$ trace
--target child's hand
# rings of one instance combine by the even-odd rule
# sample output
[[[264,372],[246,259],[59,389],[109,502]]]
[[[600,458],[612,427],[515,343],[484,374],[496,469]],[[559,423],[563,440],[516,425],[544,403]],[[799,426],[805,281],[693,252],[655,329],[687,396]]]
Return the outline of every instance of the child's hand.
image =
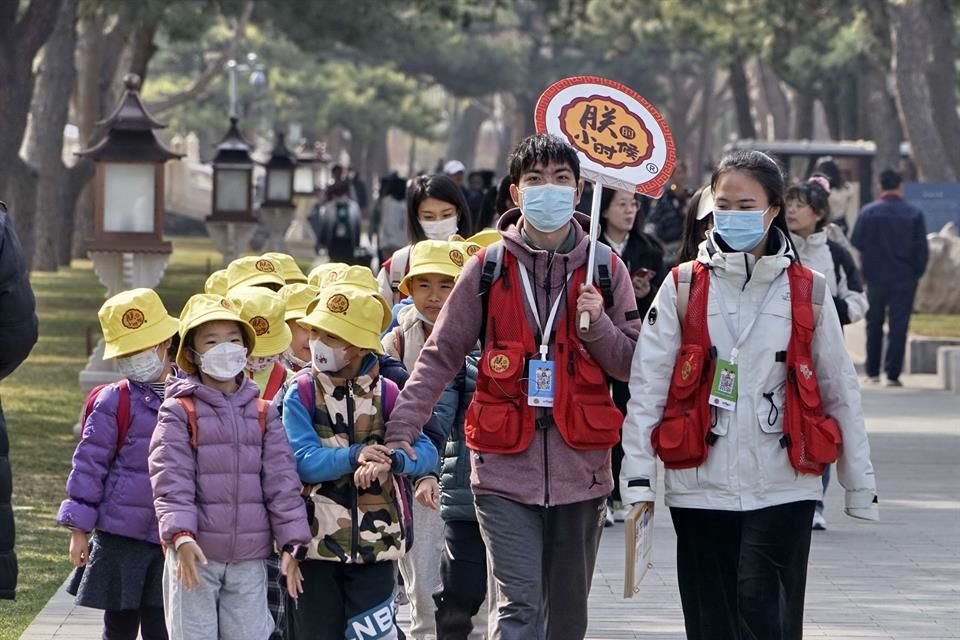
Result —
[[[363,447],[358,458],[360,464],[371,463],[383,463],[390,464],[391,460],[390,455],[391,449],[383,445],[377,444],[371,444]]]
[[[285,551],[282,555],[281,562],[281,574],[286,577],[286,581],[287,591],[291,598],[297,600],[299,595],[303,593],[303,577],[299,567],[299,562],[290,553]]]
[[[426,476],[417,483],[415,490],[415,498],[424,506],[436,510],[439,508],[440,487],[435,476]]]
[[[86,566],[89,554],[89,545],[87,535],[84,531],[72,530],[69,546],[69,556],[71,561],[75,567],[82,567]]]
[[[358,488],[366,490],[372,485],[375,480],[379,480],[383,482],[391,468],[390,464],[375,463],[371,462],[361,466],[355,471],[354,478],[355,483]]]
[[[194,541],[183,543],[177,551],[177,580],[182,581],[187,591],[192,591],[194,587],[200,586],[200,581],[199,572],[197,565],[198,560],[203,565],[207,565],[208,561],[198,544]]]

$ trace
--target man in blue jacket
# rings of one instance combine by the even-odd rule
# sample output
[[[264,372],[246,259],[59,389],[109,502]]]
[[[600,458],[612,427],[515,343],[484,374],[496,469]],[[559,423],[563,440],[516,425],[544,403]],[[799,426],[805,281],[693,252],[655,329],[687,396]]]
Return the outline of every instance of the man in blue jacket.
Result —
[[[896,387],[903,386],[899,379],[903,366],[907,330],[918,283],[926,268],[929,252],[926,237],[926,227],[922,212],[904,201],[901,176],[893,169],[885,169],[880,176],[880,199],[864,207],[856,223],[851,239],[852,244],[861,252],[864,279],[866,283],[869,309],[866,315],[867,345],[866,375],[871,382],[879,382],[880,364],[883,341],[883,326],[886,319],[889,324],[888,343],[884,366],[888,386]]]
[[[7,214],[6,205],[0,202],[0,380],[8,376],[24,361],[37,340],[38,330],[34,296],[30,284],[20,244],[14,231],[13,221]],[[18,572],[16,555],[14,549],[14,520],[11,502],[12,488],[12,473],[9,461],[9,442],[3,413],[0,407],[0,599],[14,599]]]

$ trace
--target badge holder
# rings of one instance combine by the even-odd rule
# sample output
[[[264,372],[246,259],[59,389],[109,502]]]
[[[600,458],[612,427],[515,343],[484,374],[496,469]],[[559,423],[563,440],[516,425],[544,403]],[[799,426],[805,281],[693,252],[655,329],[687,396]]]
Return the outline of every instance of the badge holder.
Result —
[[[555,363],[547,359],[548,349],[546,345],[540,345],[540,360],[529,360],[528,373],[528,405],[540,408],[548,408],[554,406],[555,386]]]
[[[738,351],[733,349],[730,360],[718,359],[708,401],[710,405],[726,410],[733,411],[736,407],[738,396],[738,366],[736,362]]]

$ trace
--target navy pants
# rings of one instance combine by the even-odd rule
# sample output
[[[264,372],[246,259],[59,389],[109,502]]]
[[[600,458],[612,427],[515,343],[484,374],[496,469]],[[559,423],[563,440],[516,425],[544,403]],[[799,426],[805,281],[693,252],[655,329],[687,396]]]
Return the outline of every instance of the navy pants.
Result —
[[[884,372],[889,380],[898,380],[903,369],[907,332],[917,287],[916,280],[904,283],[869,283],[867,289],[869,308],[866,315],[867,349],[866,374],[870,377],[878,377],[880,373],[880,364],[883,347],[884,322],[888,322],[888,338],[886,355],[884,361]]]
[[[432,595],[436,603],[437,640],[466,640],[473,630],[472,617],[478,613],[486,597],[487,581],[486,549],[481,535],[479,525],[476,521],[449,521],[444,523],[444,548],[440,558],[442,589]]]

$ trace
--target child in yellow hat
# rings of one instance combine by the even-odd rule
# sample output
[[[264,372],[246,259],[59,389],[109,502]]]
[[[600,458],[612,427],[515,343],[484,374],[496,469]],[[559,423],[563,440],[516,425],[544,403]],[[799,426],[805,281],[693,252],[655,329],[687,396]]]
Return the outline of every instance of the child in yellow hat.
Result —
[[[311,369],[300,373],[284,397],[283,422],[311,508],[311,528],[314,534],[301,569],[304,579],[304,592],[298,607],[290,613],[291,630],[296,637],[342,638],[354,627],[377,629],[381,637],[396,637],[393,622],[394,562],[405,553],[408,520],[395,473],[416,476],[435,471],[438,458],[435,446],[424,436],[414,443],[415,460],[402,451],[391,451],[382,445],[385,424],[398,390],[394,383],[380,376],[377,354],[382,350],[379,337],[385,318],[381,296],[369,290],[345,285],[334,285],[323,289],[313,310],[298,322],[310,331]]]
[[[316,299],[320,292],[320,288],[309,284],[294,283],[285,286],[278,292],[285,303],[285,312],[284,319],[292,334],[292,340],[290,346],[281,356],[281,362],[287,370],[295,373],[310,366],[309,330],[302,327],[298,321],[306,316],[309,305]]]
[[[117,294],[105,302],[98,314],[105,341],[104,359],[114,359],[123,380],[91,391],[84,413],[82,438],[75,451],[72,468],[66,484],[67,499],[61,505],[57,521],[72,531],[68,555],[77,568],[67,588],[79,605],[104,610],[105,637],[115,637],[116,630],[125,629],[134,637],[139,629],[144,638],[166,637],[161,579],[163,559],[148,470],[147,453],[163,397],[165,380],[171,372],[170,344],[179,323],[169,315],[157,293],[149,289],[135,289]]]
[[[386,353],[402,361],[407,370],[411,371],[465,263],[478,247],[472,243],[427,240],[418,243],[413,247],[410,258],[410,269],[398,287],[402,294],[411,298],[413,303],[402,307],[398,314],[398,325],[383,337],[382,344]],[[441,581],[440,564],[436,561],[444,546],[444,524],[439,510],[440,485],[436,476],[423,477],[416,485],[416,501],[413,510],[417,544],[399,563],[411,609],[412,628],[428,636],[436,636],[436,604],[432,595]],[[458,393],[444,393],[436,414],[441,420],[441,427],[447,438],[455,428],[454,424],[461,399]]]
[[[275,547],[283,551],[282,565],[290,597],[297,598],[302,587],[294,548],[311,539],[294,460],[276,409],[261,399],[256,384],[244,375],[248,352],[256,349],[258,338],[255,328],[241,317],[238,306],[221,296],[201,294],[190,297],[181,314],[179,332],[181,340],[176,360],[187,377],[170,380],[150,448],[150,473],[161,540],[168,547],[164,572],[164,599],[170,640],[206,637],[258,640],[269,637],[276,627],[268,611],[265,562]]]
[[[329,262],[320,265],[312,269],[308,276],[308,284],[312,285],[321,289],[326,286],[335,282],[339,273],[350,266],[345,263]]]
[[[308,283],[307,277],[303,272],[295,259],[291,255],[279,252],[268,252],[260,257],[275,261],[280,267],[280,272],[286,284],[303,283]]]
[[[228,286],[228,269],[221,269],[212,273],[205,282],[204,287],[204,293],[214,294],[223,296],[227,296]]]
[[[273,291],[277,291],[286,284],[282,274],[282,265],[275,260],[262,256],[245,256],[232,261],[227,268],[227,286],[228,292],[232,292],[239,287],[263,287]]]
[[[243,287],[236,289],[228,298],[238,307],[241,318],[250,324],[257,336],[256,344],[248,354],[246,372],[261,390],[261,397],[268,402],[273,400],[284,385],[287,377],[287,371],[280,362],[281,356],[290,346],[292,339],[292,333],[285,320],[285,304],[280,295],[262,287]]]

